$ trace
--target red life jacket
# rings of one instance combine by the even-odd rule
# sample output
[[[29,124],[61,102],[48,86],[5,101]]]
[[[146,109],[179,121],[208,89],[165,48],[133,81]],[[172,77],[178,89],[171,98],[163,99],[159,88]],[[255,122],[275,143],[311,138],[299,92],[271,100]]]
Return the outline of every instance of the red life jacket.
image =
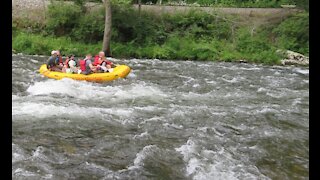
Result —
[[[112,65],[112,62],[111,62],[106,59],[105,60],[99,61],[99,65],[102,65],[104,61],[105,62],[106,62],[107,65]]]
[[[70,68],[68,62],[69,64],[69,60],[71,59],[67,58],[65,62],[66,67],[69,68]]]
[[[112,65],[112,62],[106,59],[107,60],[103,60],[107,63],[105,64]],[[102,63],[101,62],[101,64],[102,64]]]
[[[93,65],[96,66],[100,64],[99,59],[99,55],[95,55],[94,60],[94,61]]]
[[[79,60],[80,68],[83,72],[84,71],[86,70],[86,63],[87,59],[83,60],[81,60],[83,59]]]
[[[108,59],[103,60],[99,60],[99,55],[96,55],[94,58],[94,63],[93,64],[94,66],[101,65],[102,65],[103,62],[107,62],[105,63],[110,65],[113,63],[107,60]]]

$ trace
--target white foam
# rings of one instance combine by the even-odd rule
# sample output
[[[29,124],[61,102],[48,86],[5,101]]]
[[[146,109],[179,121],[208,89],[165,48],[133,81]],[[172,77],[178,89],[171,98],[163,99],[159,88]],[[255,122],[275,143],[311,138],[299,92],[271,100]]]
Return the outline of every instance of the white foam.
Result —
[[[54,93],[59,94],[66,95],[81,99],[108,100],[111,98],[122,99],[133,99],[141,97],[148,97],[156,100],[160,98],[167,97],[167,95],[158,88],[154,86],[145,84],[147,83],[141,82],[133,85],[127,86],[103,86],[98,84],[81,81],[77,81],[70,79],[65,78],[61,80],[49,80],[41,82],[37,82],[33,85],[30,86],[26,91],[32,95],[49,95]]]
[[[185,110],[175,109],[180,107],[177,107],[172,110],[169,110],[174,112],[171,112],[171,117],[184,117],[186,115],[186,111]]]
[[[34,173],[26,170],[22,168],[18,168],[12,173],[16,176],[25,176],[26,177],[31,176],[35,176],[38,175]]]
[[[149,119],[146,119],[139,123],[138,126],[140,128],[145,124],[150,122],[165,121],[167,120],[163,118],[165,117],[161,117],[155,116],[157,117],[153,117]]]
[[[12,161],[13,163],[25,160],[27,159],[27,157],[23,149],[22,149],[17,145],[13,143],[12,144]]]
[[[22,155],[14,152],[13,151],[12,158],[12,162],[15,162],[20,161],[26,158]]]
[[[230,80],[223,77],[221,79],[226,82],[233,83],[235,83],[239,82],[245,78],[241,77],[234,77]]]
[[[265,88],[261,87],[256,91],[259,92],[266,92],[269,91]]]
[[[274,98],[280,98],[284,96],[285,95],[287,95],[285,93],[274,91],[270,92],[267,92],[266,95],[267,95]]]
[[[226,112],[211,112],[212,115],[225,116],[229,114]]]
[[[233,158],[233,154],[237,152],[231,153],[227,151],[222,147],[220,147],[220,150],[216,151],[206,149],[200,146],[193,140],[189,139],[186,144],[183,145],[178,148],[174,149],[179,152],[183,155],[183,160],[187,163],[186,168],[186,175],[191,177],[196,180],[219,179],[217,180],[234,179],[270,179],[259,172],[258,168],[253,165],[247,165],[247,163]]]
[[[204,133],[208,133],[206,132],[210,129],[214,131],[213,132],[217,135],[221,137],[225,135],[219,132],[213,127],[198,127],[197,129],[198,131],[202,131]]]
[[[12,101],[20,99],[20,96],[16,95],[13,94],[12,97]]]
[[[219,84],[215,81],[211,80],[206,80],[207,85],[208,84],[212,84],[214,85]]]
[[[137,77],[137,76],[131,69],[131,72],[125,77],[127,78],[131,78],[132,79]]]
[[[42,146],[38,146],[36,150],[32,153],[33,155],[31,156],[36,157],[42,156],[40,155],[42,154],[44,150]]]
[[[52,179],[53,175],[51,174],[47,174],[42,178],[47,179]]]
[[[34,59],[30,59],[30,61],[34,63],[38,63],[39,61]]]
[[[147,131],[145,132],[144,132],[138,135],[134,135],[133,139],[141,139],[150,137],[150,135]]]
[[[309,69],[306,69],[295,68],[292,70],[301,74],[308,75],[309,75]]]
[[[183,129],[183,126],[181,125],[177,125],[173,123],[165,123],[161,125],[164,125],[162,126],[168,127],[172,127],[176,129]]]
[[[118,88],[119,90],[114,93],[114,97],[115,96],[122,99],[132,99],[144,97],[148,97],[149,99],[158,100],[163,98],[168,97],[168,95],[155,86],[144,84],[146,83],[142,82],[138,84],[135,84],[125,89],[122,89]]]
[[[63,103],[62,105],[58,105],[46,103],[26,102],[19,103],[13,102],[12,109],[12,116],[16,116],[27,115],[35,117],[42,118],[56,116],[62,117],[71,116],[79,117],[84,118],[99,117],[103,118],[105,114],[106,115],[116,115],[123,118],[127,118],[131,116],[132,116],[133,110],[134,109],[128,108],[121,108],[117,107],[111,108],[86,107],[81,107],[77,105],[73,104]],[[68,111],[65,110],[68,109]]]
[[[87,168],[97,170],[103,171],[105,175],[109,174],[113,174],[113,171],[110,170],[100,165],[98,165],[94,163],[85,162],[85,166],[86,164]]]
[[[184,81],[184,85],[185,84],[189,83],[196,80],[193,78],[193,77],[181,75],[179,75],[177,76],[185,79],[187,79]]]
[[[151,156],[155,153],[157,153],[154,151],[158,151],[158,147],[155,145],[147,145],[149,146],[145,146],[141,151],[136,154],[136,158],[134,159],[133,166],[128,167],[129,170],[132,170],[143,166],[144,165],[143,161],[149,156]]]
[[[293,107],[294,106],[298,105],[296,104],[301,104],[302,99],[301,98],[297,98],[293,100],[295,101],[292,102]]]
[[[275,109],[269,107],[265,107],[260,110],[257,110],[258,113],[279,113],[279,111]]]

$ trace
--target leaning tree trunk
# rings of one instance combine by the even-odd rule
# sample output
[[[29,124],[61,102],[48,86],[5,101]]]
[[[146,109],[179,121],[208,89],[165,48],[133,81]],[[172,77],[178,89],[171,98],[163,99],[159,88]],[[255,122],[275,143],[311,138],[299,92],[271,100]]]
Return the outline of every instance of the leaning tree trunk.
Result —
[[[110,0],[104,0],[105,10],[105,25],[103,41],[102,51],[104,51],[105,52],[107,56],[111,56],[110,46],[111,34],[112,19],[111,18],[112,16],[111,11],[111,7]]]

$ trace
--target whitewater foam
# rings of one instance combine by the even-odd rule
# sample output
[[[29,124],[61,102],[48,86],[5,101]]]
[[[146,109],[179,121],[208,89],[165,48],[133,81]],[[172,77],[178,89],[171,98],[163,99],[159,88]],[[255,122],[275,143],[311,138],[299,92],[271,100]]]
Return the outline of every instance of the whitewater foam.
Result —
[[[308,75],[309,75],[309,69],[306,69],[294,68],[293,71],[301,74]]]
[[[204,147],[199,146],[195,141],[190,139],[183,145],[178,148],[174,149],[179,152],[183,155],[183,160],[187,163],[186,168],[186,175],[193,178],[195,180],[200,180],[215,179],[222,180],[229,179],[233,180],[242,179],[269,179],[269,178],[260,173],[258,169],[254,165],[247,166],[246,162],[242,162],[241,160],[234,159],[232,154],[224,149],[223,147],[220,147],[220,150],[216,151],[209,150]]]
[[[149,135],[148,131],[142,133],[141,134],[135,135],[134,134],[133,139],[144,139],[150,137],[150,133]]]
[[[134,110],[130,108],[124,108],[114,107],[110,108],[88,107],[82,107],[74,104],[70,104],[65,102],[60,105],[52,104],[48,103],[26,102],[18,103],[13,101],[12,110],[12,116],[18,116],[27,115],[40,118],[51,117],[75,117],[75,119],[81,118],[100,118],[105,119],[104,117],[107,115],[114,115],[119,116],[121,121],[126,118],[131,117]],[[107,119],[112,119],[111,117]],[[65,110],[68,109],[68,111]]]
[[[167,97],[166,93],[162,92],[159,88],[151,85],[147,85],[143,82],[138,83],[131,86],[103,86],[99,84],[96,84],[88,82],[81,81],[77,81],[70,79],[66,78],[58,81],[56,80],[49,80],[41,82],[37,82],[29,87],[26,91],[32,95],[42,95],[59,94],[66,95],[77,98],[81,99],[108,100],[111,98],[116,99],[133,99],[141,97],[148,97],[152,99],[156,100],[160,98]]]
[[[155,151],[159,151],[159,148],[155,145],[148,145],[144,147],[141,151],[136,154],[136,158],[134,160],[133,165],[128,167],[128,170],[131,170],[142,167],[144,165],[143,161],[149,156],[151,156],[155,153],[157,152]]]

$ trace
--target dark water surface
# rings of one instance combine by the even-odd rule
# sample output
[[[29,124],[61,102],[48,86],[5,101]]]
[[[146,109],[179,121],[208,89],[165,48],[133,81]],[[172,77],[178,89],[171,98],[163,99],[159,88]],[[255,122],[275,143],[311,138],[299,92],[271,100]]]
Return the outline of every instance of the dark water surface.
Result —
[[[175,179],[193,179],[197,180],[222,179],[309,179],[309,68],[266,66],[247,64],[177,61],[143,60],[134,59],[126,60],[113,60],[117,63],[130,65],[132,71],[127,78],[102,84],[64,79],[58,81],[44,77],[36,71],[46,61],[47,57],[37,56],[13,55],[12,90],[12,138],[12,179]]]

